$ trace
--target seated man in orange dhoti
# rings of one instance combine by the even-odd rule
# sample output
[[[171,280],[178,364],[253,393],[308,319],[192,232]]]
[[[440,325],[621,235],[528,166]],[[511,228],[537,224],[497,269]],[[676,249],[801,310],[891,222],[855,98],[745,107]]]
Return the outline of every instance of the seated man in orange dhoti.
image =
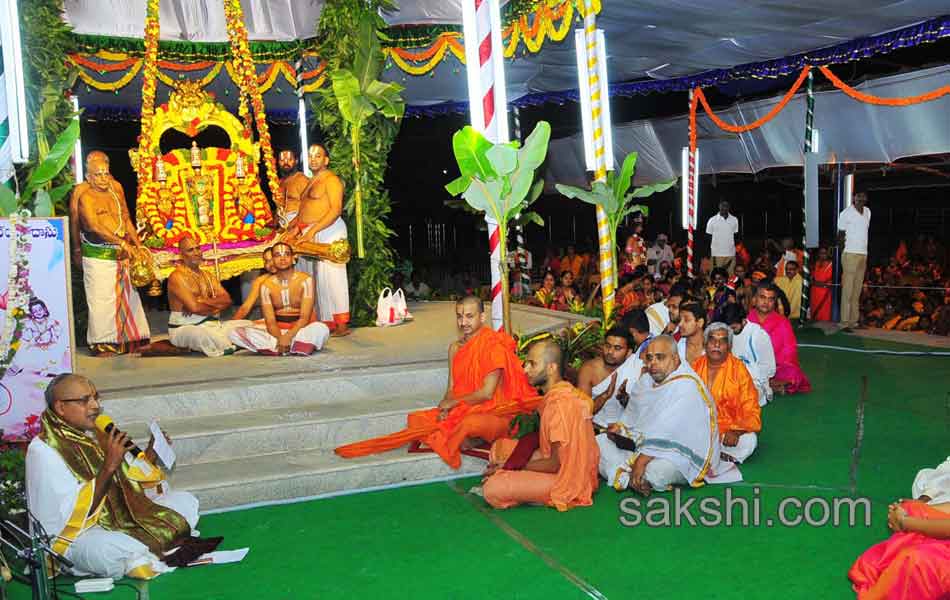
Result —
[[[446,393],[437,408],[408,414],[408,427],[416,427],[438,423],[438,429],[423,441],[455,470],[461,466],[461,447],[466,440],[476,438],[490,442],[508,435],[511,417],[491,414],[491,408],[501,399],[519,399],[537,396],[537,392],[530,385],[516,354],[514,340],[504,332],[497,332],[486,326],[483,303],[479,298],[468,296],[456,303],[456,319],[461,338],[449,346],[449,375]]]
[[[562,379],[563,359],[561,350],[557,343],[548,339],[535,343],[530,349],[525,362],[525,370],[531,383],[546,393],[539,407],[540,417],[539,447],[535,450],[526,464],[520,470],[510,470],[506,464],[520,442],[512,439],[500,439],[493,444],[483,486],[483,494],[487,502],[496,508],[503,509],[526,503],[544,504],[563,512],[577,506],[589,506],[593,504],[592,496],[598,485],[598,463],[600,455],[591,424],[593,403],[590,397]]]
[[[421,442],[440,455],[449,466],[456,469],[461,466],[461,446],[467,439],[478,438],[489,442],[508,435],[512,417],[535,410],[541,398],[529,383],[515,351],[515,341],[508,335],[485,326],[482,300],[469,295],[456,303],[456,319],[462,337],[449,346],[449,374],[447,390],[438,407],[408,414],[408,428],[392,434],[339,447],[334,450],[340,456],[350,458],[387,451],[412,442]]]
[[[705,353],[692,363],[692,367],[711,392],[717,408],[719,434],[721,442],[721,460],[729,462],[742,463],[752,454],[757,445],[757,434],[761,429],[761,412],[755,384],[745,364],[731,352],[733,333],[730,327],[724,323],[717,322],[709,325],[705,331]]]

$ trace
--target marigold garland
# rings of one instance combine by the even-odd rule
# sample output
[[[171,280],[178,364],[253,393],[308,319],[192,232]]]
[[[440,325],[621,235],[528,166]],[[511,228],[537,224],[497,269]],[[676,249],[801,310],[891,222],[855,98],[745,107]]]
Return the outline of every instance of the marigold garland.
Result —
[[[709,105],[701,88],[697,87],[694,91],[695,98],[701,103],[708,116],[719,128],[732,133],[744,133],[758,128],[770,121],[781,112],[790,101],[807,78],[808,73],[812,68],[807,65],[802,71],[798,78],[790,89],[776,106],[765,115],[750,124],[739,126],[728,124],[717,116]],[[691,109],[691,113],[695,113],[695,105]]]
[[[233,66],[238,75],[241,96],[249,96],[251,106],[266,169],[269,186],[273,199],[279,196],[279,182],[275,158],[264,108],[261,89],[249,46],[247,29],[244,24],[243,10],[239,0],[225,0],[225,13],[228,32],[234,55]],[[281,71],[272,67],[274,79]]]
[[[780,101],[766,115],[747,125],[738,126],[727,123],[717,116],[710,106],[701,88],[695,87],[689,115],[689,138],[691,151],[695,151],[697,146],[697,119],[698,105],[701,103],[704,110],[715,125],[721,129],[733,133],[744,133],[758,128],[775,118],[788,104],[805,81],[812,67],[806,65],[793,85]],[[914,96],[894,98],[885,98],[864,93],[850,86],[840,79],[826,66],[817,67],[833,85],[851,98],[869,104],[883,106],[908,106],[934,100],[950,94],[950,85],[941,87],[930,92]]]
[[[907,106],[934,100],[950,93],[950,85],[939,88],[931,92],[915,96],[896,98],[885,98],[863,93],[848,85],[839,78],[827,67],[822,66],[818,68],[831,82],[836,87],[853,99],[869,104],[885,106]]]
[[[145,189],[152,180],[152,157],[147,150],[152,131],[155,109],[155,98],[157,87],[158,63],[158,46],[160,31],[159,0],[147,0],[145,30],[144,34],[145,56],[142,64],[144,72],[143,77],[141,117],[141,127],[136,169],[137,173],[139,190]]]

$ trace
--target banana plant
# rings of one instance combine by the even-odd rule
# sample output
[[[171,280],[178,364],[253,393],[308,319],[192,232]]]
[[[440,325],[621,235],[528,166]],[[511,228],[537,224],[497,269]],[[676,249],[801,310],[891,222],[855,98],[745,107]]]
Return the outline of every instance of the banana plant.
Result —
[[[612,288],[617,289],[617,232],[620,225],[627,216],[636,212],[648,215],[648,207],[640,204],[634,204],[632,200],[645,198],[668,189],[676,183],[677,179],[636,188],[628,194],[635,171],[638,156],[637,152],[632,152],[625,157],[619,174],[615,171],[609,171],[605,181],[595,181],[590,190],[556,183],[555,188],[563,195],[572,199],[577,199],[601,207],[607,216],[609,241],[614,266]]]
[[[362,198],[363,194],[363,172],[360,164],[362,131],[368,120],[376,114],[398,121],[403,117],[405,104],[400,94],[404,87],[392,82],[385,83],[377,79],[383,69],[383,56],[376,26],[371,19],[363,19],[359,26],[354,43],[357,47],[352,69],[338,68],[330,74],[331,86],[322,89],[318,92],[333,99],[336,103],[349,131],[352,148],[355,180],[353,200],[353,207],[356,217],[357,239],[357,256],[364,259]]]
[[[548,122],[540,121],[521,146],[517,141],[493,144],[471,126],[466,126],[453,135],[453,150],[461,175],[444,187],[453,196],[461,196],[472,209],[483,213],[498,223],[501,263],[500,263],[504,329],[510,334],[511,328],[507,257],[507,238],[509,221],[520,218],[530,204],[540,196],[543,188],[543,180],[535,181],[535,171],[545,161],[551,130]]]
[[[0,185],[0,216],[7,216],[16,211],[24,208],[29,209],[34,216],[41,217],[53,216],[54,207],[62,201],[74,185],[70,182],[48,190],[50,182],[62,171],[72,154],[76,141],[79,137],[80,131],[79,120],[72,120],[65,130],[58,136],[53,146],[39,165],[31,173],[19,194],[4,185]]]

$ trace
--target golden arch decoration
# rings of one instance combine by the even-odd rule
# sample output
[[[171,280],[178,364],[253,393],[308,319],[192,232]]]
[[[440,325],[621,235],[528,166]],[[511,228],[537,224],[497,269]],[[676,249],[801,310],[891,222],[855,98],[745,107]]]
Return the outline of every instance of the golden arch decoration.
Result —
[[[261,152],[259,142],[254,142],[248,128],[195,82],[183,81],[177,84],[167,103],[156,109],[146,148],[151,158],[152,178],[140,187],[136,209],[137,226],[146,246],[151,248],[161,279],[169,274],[177,261],[177,245],[183,237],[190,236],[202,244],[209,267],[213,265],[222,279],[262,266],[261,251],[274,240],[273,216],[267,199],[262,190],[258,168]],[[179,148],[161,155],[160,140],[168,130],[177,130],[192,138],[213,125],[222,129],[230,139],[230,148],[206,147]],[[130,151],[133,164],[138,164],[138,148]]]

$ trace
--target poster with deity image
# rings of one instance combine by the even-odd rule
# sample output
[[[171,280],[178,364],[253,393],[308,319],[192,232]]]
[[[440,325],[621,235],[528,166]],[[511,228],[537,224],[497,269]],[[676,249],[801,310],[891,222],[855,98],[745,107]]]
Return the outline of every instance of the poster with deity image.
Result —
[[[39,416],[45,408],[44,391],[49,381],[58,374],[72,371],[75,349],[70,306],[68,252],[68,227],[64,218],[24,218],[15,216],[11,219],[0,219],[0,428],[4,439],[25,439],[37,434],[39,424]]]

